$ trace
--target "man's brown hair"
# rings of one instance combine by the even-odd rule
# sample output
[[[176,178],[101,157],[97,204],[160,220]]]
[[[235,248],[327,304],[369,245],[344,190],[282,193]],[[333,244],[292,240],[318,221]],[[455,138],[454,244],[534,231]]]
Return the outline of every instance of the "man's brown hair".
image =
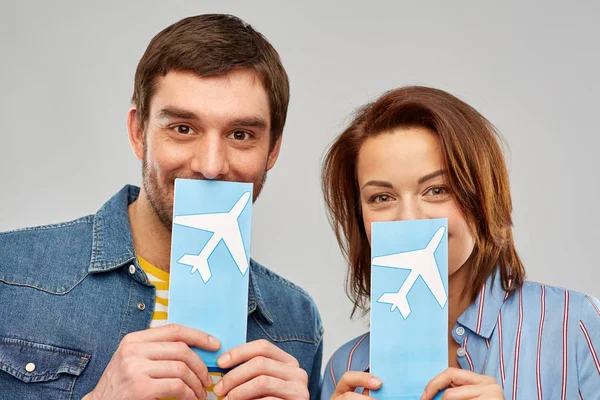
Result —
[[[419,86],[409,86],[389,91],[375,101],[359,109],[350,125],[334,142],[326,154],[322,172],[322,185],[329,218],[338,242],[349,265],[349,272],[347,276],[347,293],[354,303],[353,315],[357,309],[367,312],[370,297],[371,251],[362,218],[356,169],[358,154],[363,143],[370,137],[402,128],[421,127],[431,130],[439,138],[451,193],[466,219],[475,238],[475,248],[463,268],[468,268],[467,280],[463,294],[474,301],[488,276],[499,269],[503,290],[511,291],[521,286],[525,276],[524,268],[515,248],[512,231],[512,206],[508,174],[499,141],[501,137],[492,124],[472,107],[449,93],[437,89]]]
[[[138,122],[142,128],[149,118],[150,101],[154,93],[156,78],[165,75],[170,71],[191,72],[203,77],[224,75],[236,69],[252,69],[258,74],[268,95],[271,119],[271,146],[281,137],[285,123],[289,99],[289,80],[278,54],[265,37],[236,16],[221,14],[204,14],[183,19],[159,32],[150,42],[137,67],[132,102],[136,105]]]

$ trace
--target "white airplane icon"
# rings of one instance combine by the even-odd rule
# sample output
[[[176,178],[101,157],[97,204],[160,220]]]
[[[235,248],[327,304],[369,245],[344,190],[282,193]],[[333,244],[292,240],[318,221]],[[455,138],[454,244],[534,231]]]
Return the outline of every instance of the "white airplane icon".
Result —
[[[398,308],[405,320],[412,311],[408,303],[407,296],[420,275],[429,288],[441,307],[445,306],[447,299],[447,295],[434,256],[434,254],[445,232],[445,227],[440,227],[431,239],[427,246],[423,249],[383,256],[374,258],[371,264],[379,266],[411,270],[408,276],[397,293],[384,293],[378,300],[379,303],[384,303],[391,304],[391,313]]]
[[[193,267],[191,273],[194,274],[197,270],[205,284],[212,276],[207,260],[222,239],[229,250],[241,274],[244,275],[248,267],[248,262],[242,240],[241,233],[238,221],[239,216],[244,209],[250,198],[250,192],[245,192],[235,204],[229,212],[223,213],[202,214],[179,216],[174,217],[173,223],[179,225],[208,231],[213,233],[206,245],[202,249],[198,255],[186,254],[178,260],[178,263],[188,265]]]

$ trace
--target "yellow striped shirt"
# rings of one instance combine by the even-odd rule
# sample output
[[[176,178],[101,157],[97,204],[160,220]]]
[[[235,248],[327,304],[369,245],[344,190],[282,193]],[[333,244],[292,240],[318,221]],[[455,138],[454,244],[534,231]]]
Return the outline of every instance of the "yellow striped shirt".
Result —
[[[162,326],[167,324],[168,312],[169,284],[169,273],[166,272],[156,267],[138,255],[137,257],[141,268],[143,269],[147,276],[150,283],[156,287],[156,302],[150,326],[152,328]],[[221,378],[222,374],[218,372],[209,372],[212,379],[212,385],[206,389],[207,391],[207,400],[222,400],[213,393],[213,389],[216,384]],[[164,400],[176,400],[174,399],[161,399]]]
[[[146,274],[151,284],[153,284],[156,288],[156,302],[150,328],[162,326],[167,323],[168,311],[169,283],[169,273],[166,272],[156,267],[148,262],[138,255],[139,264]]]

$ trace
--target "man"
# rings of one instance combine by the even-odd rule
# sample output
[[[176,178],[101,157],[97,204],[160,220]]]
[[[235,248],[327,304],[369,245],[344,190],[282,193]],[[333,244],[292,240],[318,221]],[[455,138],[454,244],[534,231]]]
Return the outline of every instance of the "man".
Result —
[[[32,228],[0,234],[0,396],[4,399],[149,399],[175,397],[182,399],[206,399],[206,388],[213,385],[205,365],[189,346],[215,351],[220,345],[218,339],[188,327],[164,324],[166,292],[168,281],[174,178],[208,179],[253,182],[255,201],[269,171],[278,158],[289,98],[288,78],[277,53],[262,35],[236,17],[224,15],[203,15],[184,19],[160,32],[150,43],[137,68],[132,105],[128,115],[129,138],[135,155],[143,162],[142,187],[126,186],[93,215],[57,225]],[[214,393],[229,400],[265,398],[302,399],[317,396],[321,363],[323,330],[318,312],[309,295],[252,260],[250,265],[247,343],[223,354],[218,361],[221,368],[233,368],[214,388]]]

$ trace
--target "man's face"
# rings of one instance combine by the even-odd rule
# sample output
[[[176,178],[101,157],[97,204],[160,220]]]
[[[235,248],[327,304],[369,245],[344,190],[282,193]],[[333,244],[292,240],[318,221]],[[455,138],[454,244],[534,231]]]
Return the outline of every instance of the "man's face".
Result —
[[[200,77],[190,72],[169,72],[166,76],[157,78],[155,93],[150,103],[149,117],[144,126],[143,153],[143,193],[164,226],[171,230],[174,195],[174,182],[176,178],[203,179],[254,183],[253,201],[257,198],[265,181],[267,171],[273,167],[278,156],[280,141],[270,150],[270,112],[267,94],[258,75],[252,70],[237,70],[223,76],[211,77]]]

